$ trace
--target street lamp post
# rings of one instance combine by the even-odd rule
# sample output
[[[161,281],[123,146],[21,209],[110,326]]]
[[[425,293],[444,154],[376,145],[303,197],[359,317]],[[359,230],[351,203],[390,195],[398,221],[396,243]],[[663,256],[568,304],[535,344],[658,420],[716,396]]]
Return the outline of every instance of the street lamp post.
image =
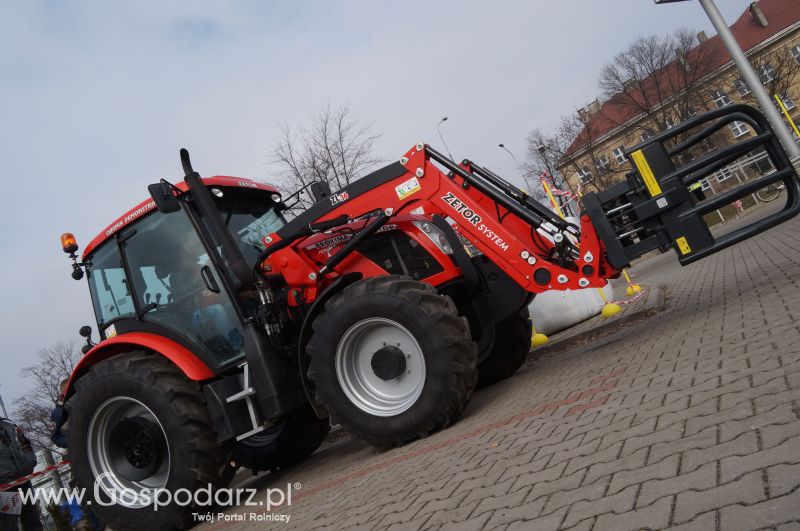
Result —
[[[521,173],[524,182],[527,189],[528,194],[533,195],[533,188],[529,182],[523,167],[512,151],[510,151],[502,142],[497,146],[509,154],[514,161],[518,169]]]
[[[793,163],[797,164],[800,159],[800,148],[794,140],[791,133],[773,104],[769,95],[761,82],[759,77],[746,57],[713,0],[698,0],[704,10],[745,81],[754,95],[767,119],[786,150]],[[656,4],[672,3],[687,0],[654,0]]]
[[[505,151],[511,156],[515,163],[518,169],[522,167],[522,166],[514,154],[502,143],[498,144],[498,148],[499,147]]]
[[[437,124],[437,130],[440,138],[451,160],[454,160],[452,155],[444,139],[440,128],[441,124],[448,120],[448,116],[444,115]]]

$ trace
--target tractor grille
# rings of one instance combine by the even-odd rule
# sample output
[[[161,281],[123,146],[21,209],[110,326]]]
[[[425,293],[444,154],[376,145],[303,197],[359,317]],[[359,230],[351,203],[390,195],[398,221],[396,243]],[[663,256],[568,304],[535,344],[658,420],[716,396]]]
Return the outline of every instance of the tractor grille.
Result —
[[[373,236],[359,246],[358,252],[389,273],[399,275],[405,275],[417,280],[421,280],[443,271],[443,267],[416,241],[403,232],[396,230],[377,234]]]

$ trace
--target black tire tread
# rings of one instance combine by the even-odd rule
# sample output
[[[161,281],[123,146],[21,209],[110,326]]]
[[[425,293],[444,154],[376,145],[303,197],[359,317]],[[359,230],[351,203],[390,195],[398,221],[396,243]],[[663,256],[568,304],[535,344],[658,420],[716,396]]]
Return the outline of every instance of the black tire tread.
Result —
[[[484,361],[479,364],[477,388],[484,388],[510,377],[523,365],[530,351],[532,327],[528,308],[526,307],[496,324],[495,343],[490,353]]]
[[[120,374],[138,376],[154,395],[161,395],[175,413],[175,417],[183,432],[181,439],[181,452],[191,456],[192,465],[186,468],[192,488],[206,487],[209,483],[217,487],[224,487],[230,478],[226,471],[230,444],[219,444],[199,385],[187,379],[180,370],[165,358],[152,352],[144,351],[133,351],[114,356],[95,365],[76,382],[76,391],[68,403],[72,422],[84,398],[83,393],[87,392],[93,384],[98,384],[111,376]],[[83,475],[81,470],[89,470],[88,463],[84,463],[86,456],[80,452],[72,451],[70,455],[78,484],[91,492],[92,486]],[[183,529],[192,526],[191,508],[180,511],[162,511],[169,516],[166,523],[171,528]],[[131,522],[121,522],[113,521],[114,528],[139,527]],[[103,511],[114,507],[102,508],[98,506],[94,508],[103,519],[112,520]]]
[[[330,425],[328,419],[318,419],[310,406],[306,405],[293,413],[283,421],[285,424],[276,438],[261,446],[249,446],[246,439],[239,442],[233,452],[232,459],[237,464],[257,472],[262,471],[275,471],[296,464],[309,456],[318,449],[330,431]]]
[[[475,345],[471,338],[469,326],[466,318],[459,316],[457,308],[450,298],[440,294],[429,284],[398,276],[377,276],[351,284],[329,300],[313,324],[314,333],[307,347],[311,362],[308,375],[311,380],[316,380],[315,360],[319,359],[319,346],[315,339],[326,324],[326,314],[337,312],[342,305],[358,297],[371,293],[385,293],[407,300],[428,316],[430,322],[436,324],[436,332],[440,342],[455,353],[454,360],[449,365],[448,390],[447,397],[435,418],[429,419],[425,426],[415,433],[389,440],[374,437],[357,429],[345,418],[337,418],[334,412],[328,410],[333,423],[339,423],[356,436],[379,448],[398,446],[429,435],[446,427],[459,418],[469,403],[474,392],[478,377]],[[316,400],[322,404],[326,404],[316,384]]]

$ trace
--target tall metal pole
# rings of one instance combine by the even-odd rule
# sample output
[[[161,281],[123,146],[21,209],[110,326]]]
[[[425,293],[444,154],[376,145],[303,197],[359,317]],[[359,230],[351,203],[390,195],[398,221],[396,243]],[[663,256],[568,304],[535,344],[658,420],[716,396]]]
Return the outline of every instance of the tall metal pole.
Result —
[[[0,415],[5,418],[8,418],[7,412],[4,403],[2,399],[2,395],[0,393]]]
[[[771,99],[755,71],[743,52],[713,0],[699,0],[700,3],[740,72],[743,78],[753,93],[767,119],[784,147],[793,163],[800,161],[800,148],[794,140],[791,133],[773,104]]]
[[[57,468],[50,472],[50,477],[53,484],[54,489],[59,493],[63,491],[64,485],[60,474]],[[39,452],[42,457],[45,467],[53,466],[55,464],[53,456],[51,450],[48,448],[44,448]]]

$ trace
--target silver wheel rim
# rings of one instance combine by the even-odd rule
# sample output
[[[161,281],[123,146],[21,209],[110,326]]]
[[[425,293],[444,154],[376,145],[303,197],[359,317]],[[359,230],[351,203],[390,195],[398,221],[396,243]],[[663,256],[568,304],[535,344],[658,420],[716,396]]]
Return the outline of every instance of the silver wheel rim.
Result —
[[[397,322],[383,318],[368,318],[354,324],[345,333],[339,342],[336,353],[335,366],[338,381],[343,391],[350,401],[360,409],[375,416],[386,417],[397,415],[409,409],[414,405],[421,394],[425,383],[426,371],[425,359],[418,342],[408,330]],[[395,347],[401,351],[405,358],[405,369],[399,377],[386,380],[379,377],[372,368],[373,355],[379,350],[388,346]]]
[[[89,463],[95,478],[95,488],[106,494],[114,503],[130,508],[140,508],[152,504],[152,497],[149,504],[145,503],[147,496],[142,496],[145,492],[152,496],[155,490],[165,488],[169,477],[170,463],[169,443],[161,423],[152,411],[140,401],[129,397],[114,397],[101,404],[95,412],[89,424],[87,442]],[[123,474],[115,463],[120,457],[113,455],[119,451],[112,447],[111,440],[114,429],[122,422],[131,419],[140,419],[150,422],[154,430],[158,430],[163,438],[164,454],[158,467],[153,473],[139,480],[131,480]]]

